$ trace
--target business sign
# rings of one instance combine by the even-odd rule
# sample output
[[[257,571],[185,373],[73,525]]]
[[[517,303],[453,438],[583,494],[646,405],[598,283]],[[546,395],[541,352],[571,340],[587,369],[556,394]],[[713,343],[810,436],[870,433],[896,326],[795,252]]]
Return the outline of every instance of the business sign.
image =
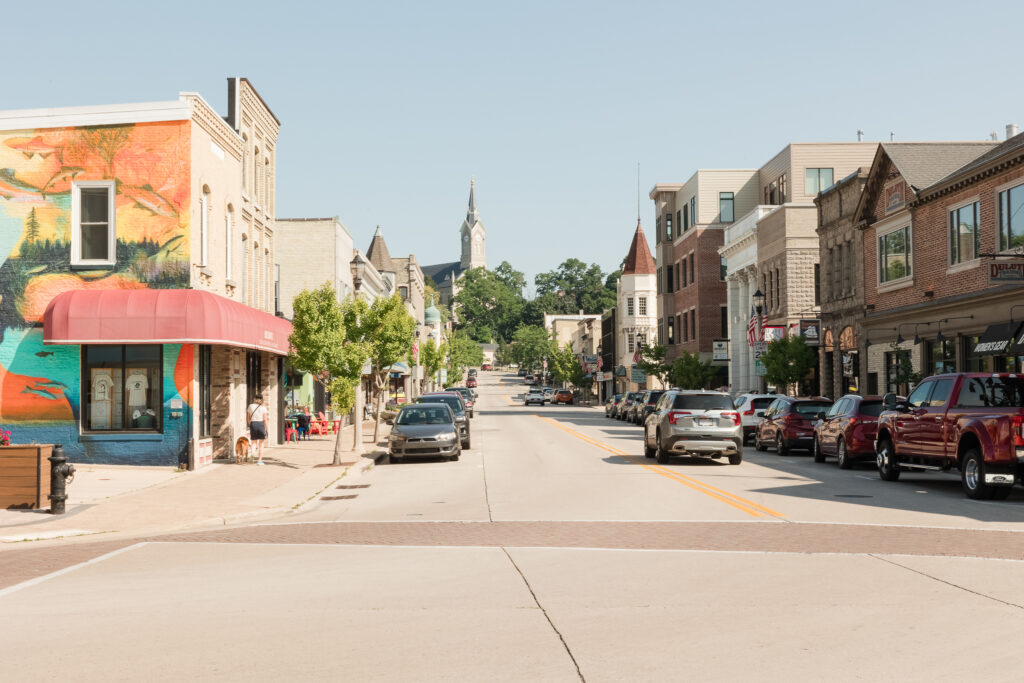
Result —
[[[595,363],[586,363],[584,368],[587,372],[594,373],[597,371],[598,365],[595,361]]]
[[[989,264],[989,279],[990,283],[1007,284],[1007,283],[1020,284],[1024,284],[1024,260],[1017,259],[1013,260],[994,261]]]
[[[799,322],[799,334],[805,337],[807,346],[816,347],[820,345],[820,319],[801,319]]]
[[[612,380],[612,373],[608,372],[599,372],[595,374],[595,381],[599,382],[610,381]]]
[[[729,361],[729,340],[713,340],[712,357],[712,361]]]
[[[587,364],[598,364],[598,355],[583,355],[583,362]]]
[[[763,341],[768,342],[784,339],[786,334],[786,330],[785,326],[764,326],[762,329],[763,335]]]
[[[646,383],[647,376],[644,370],[634,366],[631,370],[631,381],[640,384]]]
[[[625,377],[627,373],[626,374],[626,369],[624,365],[620,365],[616,368],[615,372],[616,376]]]

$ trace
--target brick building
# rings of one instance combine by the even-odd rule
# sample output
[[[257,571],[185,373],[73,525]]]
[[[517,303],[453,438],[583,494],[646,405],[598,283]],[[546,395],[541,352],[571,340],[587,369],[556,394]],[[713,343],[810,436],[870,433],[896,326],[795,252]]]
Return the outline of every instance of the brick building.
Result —
[[[924,375],[953,370],[1022,371],[1024,346],[1017,344],[1020,312],[1014,325],[1014,305],[1021,302],[1024,261],[1013,256],[1024,256],[1024,178],[1024,136],[1015,135],[1004,142],[940,143],[882,145],[873,163],[858,210],[859,226],[863,232],[866,316],[863,325],[870,335],[866,381],[869,391],[906,390],[895,381],[900,359],[893,344],[910,352],[913,370]]]

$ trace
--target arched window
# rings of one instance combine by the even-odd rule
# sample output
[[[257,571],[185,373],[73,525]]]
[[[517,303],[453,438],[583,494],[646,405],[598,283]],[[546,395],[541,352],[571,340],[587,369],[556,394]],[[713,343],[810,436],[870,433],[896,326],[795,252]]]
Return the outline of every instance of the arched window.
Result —
[[[261,205],[260,190],[260,174],[261,168],[259,147],[255,146],[253,155],[254,163],[253,194],[253,200],[256,205]]]
[[[249,195],[249,174],[248,170],[249,154],[248,139],[247,135],[243,133],[242,136],[243,144],[242,142],[243,151],[241,171],[242,171],[242,188],[243,194]]]
[[[251,305],[260,309],[261,285],[260,247],[258,243],[254,242],[253,245],[253,293]]]
[[[244,232],[241,236],[242,242],[241,284],[242,290],[241,297],[241,301],[247,304],[249,291],[248,284],[248,274],[249,270],[248,266],[249,260],[248,240],[247,236]]]

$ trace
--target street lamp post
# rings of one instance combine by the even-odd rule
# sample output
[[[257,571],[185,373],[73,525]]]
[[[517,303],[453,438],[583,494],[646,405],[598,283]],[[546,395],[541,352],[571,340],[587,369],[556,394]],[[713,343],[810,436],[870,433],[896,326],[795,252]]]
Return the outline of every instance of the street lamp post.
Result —
[[[756,318],[756,342],[763,342],[762,313],[765,300],[765,296],[758,287],[752,297],[752,301],[754,306]],[[765,390],[764,380],[759,376],[757,380],[759,390],[763,393]],[[755,359],[755,374],[757,364]]]

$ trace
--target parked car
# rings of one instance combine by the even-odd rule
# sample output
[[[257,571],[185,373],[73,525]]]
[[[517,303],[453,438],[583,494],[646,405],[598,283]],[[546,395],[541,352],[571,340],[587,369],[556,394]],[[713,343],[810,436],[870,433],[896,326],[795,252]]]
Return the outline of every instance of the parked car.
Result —
[[[525,377],[528,374],[525,368],[519,368],[517,371],[517,376],[521,377]]]
[[[745,441],[753,435],[763,413],[778,396],[774,394],[766,394],[746,393],[737,397],[734,402],[736,409],[740,412]]]
[[[652,412],[659,398],[665,392],[662,390],[647,390],[642,393],[640,398],[631,405],[627,419],[635,424],[642,426],[647,416]]]
[[[477,387],[478,382],[477,381],[476,375],[472,375],[467,378],[466,383],[467,388],[473,388]]]
[[[527,374],[524,378],[524,384],[528,386],[535,385],[537,381],[535,375],[531,374]]]
[[[545,397],[545,401],[549,403],[552,399],[555,391],[552,387],[542,387],[541,390]]]
[[[960,471],[963,490],[971,499],[1006,499],[1015,481],[1024,483],[1024,379],[1021,375],[1001,373],[951,373],[926,378],[903,400],[890,393],[883,397],[884,410],[879,417],[875,446],[877,467],[881,478],[887,481],[897,481],[902,470],[947,470],[957,467]]]
[[[470,418],[474,418],[475,398],[474,393],[467,387],[462,387],[452,386],[444,389],[445,392],[456,392],[461,395],[466,406],[467,413]]]
[[[565,404],[572,405],[574,401],[574,397],[572,391],[568,389],[560,389],[555,392],[551,402],[559,404]]]
[[[776,398],[766,410],[755,431],[754,441],[755,449],[759,451],[765,451],[769,445],[774,445],[779,455],[784,455],[794,448],[810,450],[813,446],[815,421],[823,417],[827,410],[834,404],[832,400],[821,397],[796,397],[782,396]]]
[[[482,372],[483,371],[491,371],[494,369],[493,368],[492,364],[488,363],[484,363],[481,367]]]
[[[400,463],[407,457],[439,457],[457,461],[461,454],[461,448],[458,429],[454,412],[448,404],[440,402],[424,402],[413,404],[407,404],[401,407],[394,419],[388,421],[393,425],[389,437],[389,454],[391,463]]]
[[[627,420],[634,403],[641,399],[643,395],[643,392],[628,392],[625,396],[617,414],[616,417],[621,420]]]
[[[659,463],[667,463],[671,455],[684,455],[716,458],[727,456],[731,465],[741,464],[743,443],[740,415],[735,409],[731,397],[724,392],[704,391],[681,391],[671,390],[663,393],[644,423],[644,455],[649,458],[655,457]]]
[[[606,417],[614,417],[615,410],[617,409],[617,403],[622,399],[622,394],[614,394],[605,400],[605,413]]]
[[[530,390],[525,397],[524,404],[527,406],[534,404],[543,406],[546,401],[544,395],[540,390],[535,388]]]
[[[445,403],[452,409],[460,436],[462,449],[469,449],[471,445],[471,437],[469,420],[464,402],[459,392],[432,392],[424,394],[417,398],[417,403]]]
[[[467,372],[468,376],[475,376],[479,373],[478,372],[476,368],[469,368]]]
[[[821,420],[815,424],[812,451],[815,462],[824,462],[827,457],[836,457],[838,466],[842,469],[850,469],[855,461],[875,460],[874,444],[877,430],[877,419],[883,409],[882,396],[863,396],[848,394],[837,400]]]

